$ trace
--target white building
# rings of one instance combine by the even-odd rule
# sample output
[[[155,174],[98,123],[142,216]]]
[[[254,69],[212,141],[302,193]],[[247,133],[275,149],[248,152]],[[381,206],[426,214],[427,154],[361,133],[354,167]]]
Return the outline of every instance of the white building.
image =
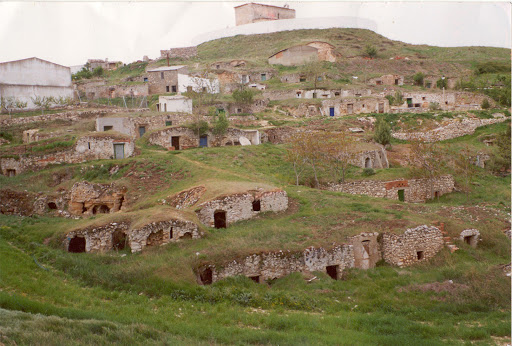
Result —
[[[177,95],[173,96],[159,96],[159,102],[156,108],[161,112],[180,112],[192,114],[192,101],[191,99],[181,95]]]
[[[0,97],[11,97],[23,102],[27,102],[27,109],[36,108],[31,98],[40,97],[56,97],[73,98],[73,91],[70,68],[33,57],[25,59],[0,63]]]
[[[220,84],[218,79],[211,79],[191,76],[183,74],[178,74],[178,92],[185,93],[183,92],[191,91],[200,92],[204,91],[208,93],[212,93],[212,94],[220,92]]]

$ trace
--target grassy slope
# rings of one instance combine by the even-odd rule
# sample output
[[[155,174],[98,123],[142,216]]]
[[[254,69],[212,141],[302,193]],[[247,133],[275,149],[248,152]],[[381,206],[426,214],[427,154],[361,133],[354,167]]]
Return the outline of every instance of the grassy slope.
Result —
[[[347,343],[416,344],[505,341],[510,332],[509,300],[510,290],[509,281],[497,266],[510,261],[509,242],[502,233],[504,213],[510,206],[510,178],[494,178],[481,171],[470,207],[476,202],[489,205],[491,212],[485,213],[478,208],[465,212],[453,207],[466,203],[464,195],[457,193],[442,197],[440,203],[411,205],[390,201],[290,186],[290,167],[283,161],[284,147],[266,144],[254,147],[235,147],[196,149],[179,152],[168,152],[145,149],[139,157],[111,162],[97,171],[106,161],[60,167],[10,178],[0,177],[0,183],[15,187],[30,187],[36,191],[54,190],[46,185],[53,173],[73,170],[73,179],[58,186],[69,188],[73,181],[83,178],[93,181],[126,184],[132,190],[154,191],[143,195],[130,205],[136,220],[166,211],[164,207],[149,208],[159,200],[191,186],[204,184],[209,191],[202,200],[244,186],[284,186],[293,202],[292,212],[260,217],[254,220],[240,222],[225,230],[205,229],[206,238],[174,244],[123,257],[126,252],[102,254],[69,254],[60,248],[63,233],[90,222],[99,223],[122,215],[102,215],[90,220],[73,220],[60,218],[0,216],[0,245],[0,307],[9,310],[1,317],[0,330],[4,343],[54,343],[59,340],[72,340],[77,343],[167,343],[179,344],[202,343],[273,343],[286,344],[315,343],[338,344],[341,339]],[[307,285],[298,273],[275,281],[271,287],[253,284],[248,278],[234,278],[206,287],[195,286],[192,268],[202,261],[223,262],[228,258],[243,256],[252,252],[282,249],[301,249],[312,245],[323,246],[343,242],[345,236],[364,231],[402,230],[434,220],[444,221],[452,238],[465,228],[476,227],[483,233],[483,241],[477,250],[460,244],[461,250],[451,255],[445,249],[430,263],[403,269],[381,266],[369,271],[350,270],[346,281],[334,281],[318,272],[319,279]],[[134,173],[159,176],[160,188],[151,190],[138,179],[131,180],[126,167],[112,177],[108,172],[111,164],[136,163],[130,168]],[[414,284],[451,280],[468,288],[438,293],[414,290]],[[478,136],[503,129],[495,124],[453,142],[479,145]],[[194,218],[192,207],[184,212]]]

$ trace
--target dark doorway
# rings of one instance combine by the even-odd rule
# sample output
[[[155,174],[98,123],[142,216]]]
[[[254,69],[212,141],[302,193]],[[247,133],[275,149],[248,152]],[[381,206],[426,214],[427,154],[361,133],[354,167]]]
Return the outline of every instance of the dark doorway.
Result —
[[[189,232],[187,232],[183,234],[180,238],[181,239],[192,239],[192,234]]]
[[[259,198],[258,200],[254,200],[252,203],[253,212],[254,211],[260,211],[261,209],[261,204]]]
[[[55,202],[49,202],[48,204],[48,208],[53,210],[57,209],[57,206]]]
[[[115,250],[122,250],[125,248],[127,239],[125,232],[117,230],[112,234],[112,248]]]
[[[138,130],[139,130],[139,137],[141,137],[145,134],[146,130],[145,126],[140,126]]]
[[[169,231],[169,239],[172,239],[173,237],[173,227],[171,227]]]
[[[327,274],[333,279],[336,280],[338,279],[338,270],[339,266],[337,265],[330,265],[332,266],[327,266],[326,269]]]
[[[435,198],[439,199],[440,195],[440,192],[439,191],[435,191],[434,194],[434,198]]]
[[[424,257],[424,251],[417,251],[417,258],[418,260],[422,260]]]
[[[395,79],[395,85],[399,85],[399,79]]]
[[[75,237],[70,240],[68,248],[68,252],[77,253],[81,253],[86,251],[86,242],[85,238],[81,237]]]
[[[398,191],[398,195],[399,201],[404,202],[405,200],[405,190],[401,189],[399,190]]]
[[[226,212],[224,211],[216,211],[214,214],[214,227],[217,228],[226,228],[227,226],[227,219]]]
[[[106,214],[110,212],[110,209],[105,205],[97,205],[93,207],[92,213],[95,214]]]
[[[365,160],[365,168],[372,168],[371,165],[372,167],[371,163],[371,159],[367,157]]]
[[[257,276],[250,276],[249,278],[253,281],[257,283],[260,283],[260,277],[259,275]]]
[[[113,130],[113,126],[104,126],[103,129],[103,131],[106,131]]]
[[[16,174],[16,170],[14,169],[7,169],[6,171],[6,175],[9,177],[14,177]]]
[[[146,245],[149,246],[161,245],[162,244],[164,239],[163,230],[159,230],[159,231],[151,233],[149,235],[146,241]]]
[[[181,137],[177,136],[172,136],[171,139],[171,146],[174,147],[175,150],[180,150],[180,142],[179,138]]]
[[[212,284],[213,280],[213,273],[211,268],[207,268],[201,272],[200,275],[200,280],[203,285],[208,285]]]

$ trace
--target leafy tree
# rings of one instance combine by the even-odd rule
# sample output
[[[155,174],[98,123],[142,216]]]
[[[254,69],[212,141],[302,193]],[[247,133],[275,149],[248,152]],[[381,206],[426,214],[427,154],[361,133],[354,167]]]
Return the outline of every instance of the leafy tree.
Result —
[[[446,77],[445,79],[441,78],[436,82],[437,88],[441,89],[443,88],[447,89],[447,87],[448,83]]]
[[[399,105],[403,104],[403,97],[402,93],[398,90],[397,89],[394,96],[390,95],[387,95],[385,96],[388,100],[391,106],[392,105]]]
[[[244,88],[240,88],[242,89],[237,89],[233,91],[232,96],[236,103],[243,104],[251,104],[253,101],[253,93],[251,90]]]
[[[225,134],[229,126],[229,121],[226,116],[224,112],[221,112],[216,118],[213,125],[212,132],[216,135],[221,135]]]
[[[316,91],[317,88],[320,80],[319,80],[323,75],[323,63],[320,61],[313,59],[311,59],[303,65],[302,70],[303,73],[308,79],[313,81],[313,86]]]
[[[301,132],[293,137],[290,147],[291,153],[288,154],[289,158],[294,164],[294,169],[296,173],[297,181],[298,183],[298,177],[297,173],[301,168],[295,168],[298,167],[307,163],[311,166],[314,174],[314,181],[315,187],[319,187],[318,171],[323,161],[324,155],[318,148],[318,144],[324,142],[324,139],[320,133],[308,132]]]
[[[413,78],[414,84],[419,86],[423,86],[424,80],[425,75],[421,72],[419,72],[415,74],[414,73]]]
[[[72,75],[72,80],[89,79],[92,77],[92,73],[88,68],[84,67],[79,71]]]
[[[1,97],[0,100],[0,110],[3,109],[4,109],[9,113],[9,117],[10,116],[12,109],[15,107],[16,101],[14,97]]]
[[[385,146],[389,144],[390,144],[391,138],[391,129],[389,124],[381,117],[379,117],[375,125],[374,137],[373,137],[376,142],[381,144]]]
[[[367,44],[365,48],[365,56],[372,58],[376,58],[377,56],[377,51],[376,47],[370,44]]]
[[[103,75],[104,73],[104,69],[100,66],[96,67],[92,72],[92,76],[98,77]]]
[[[27,107],[28,103],[26,102],[24,102],[20,100],[16,99],[15,103],[15,107],[18,109],[23,109]]]
[[[490,104],[487,98],[486,98],[482,101],[481,106],[481,108],[484,109],[488,109],[490,108]]]
[[[205,134],[209,131],[209,125],[207,121],[203,120],[198,120],[200,121],[195,121],[189,124],[188,127],[194,131],[197,135],[199,137]]]

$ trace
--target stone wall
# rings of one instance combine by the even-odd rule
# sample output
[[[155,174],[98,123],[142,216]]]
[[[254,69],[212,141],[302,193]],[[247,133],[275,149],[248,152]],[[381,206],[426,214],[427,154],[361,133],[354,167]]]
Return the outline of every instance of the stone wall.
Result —
[[[172,48],[169,50],[160,50],[161,57],[160,55],[161,59],[169,57],[170,58],[175,58],[188,59],[197,56],[197,48],[196,46],[192,46],[190,47],[186,47]]]
[[[249,192],[221,196],[207,202],[200,204],[196,212],[200,221],[208,227],[224,228],[235,222],[249,219],[257,215],[261,212],[269,212],[267,211],[278,212],[288,209],[288,198],[286,192],[282,190],[274,190],[272,191],[247,191]],[[224,216],[217,216],[219,212],[224,214]],[[220,217],[224,221],[218,221]]]
[[[505,121],[508,118],[479,119],[481,118],[465,118],[463,119],[457,119],[450,121],[435,129],[423,132],[396,132],[392,133],[392,137],[403,140],[420,140],[428,142],[435,142],[455,138],[466,135],[473,134],[478,127],[489,125]]]
[[[149,223],[139,228],[133,228],[129,222],[111,223],[106,225],[94,227],[94,226],[72,231],[67,234],[63,244],[65,249],[70,252],[104,252],[112,250],[122,250],[128,247],[132,253],[141,251],[147,247],[164,245],[170,243],[179,241],[183,239],[196,239],[201,237],[201,233],[193,222],[176,219],[168,219],[170,220]]]
[[[404,76],[398,75],[384,75],[382,76],[377,78],[373,78],[368,81],[368,84],[375,85],[389,85],[387,86],[396,85],[403,85],[404,83]]]
[[[149,92],[148,83],[134,84],[130,84],[102,85],[95,82],[93,83],[83,83],[77,84],[77,90],[85,95],[88,100],[102,98],[130,97],[148,96]]]
[[[148,89],[149,95],[158,94],[162,94],[172,92],[178,92],[178,69],[174,70],[160,70],[152,72],[148,70],[146,74],[148,81],[149,86]]]
[[[390,111],[389,102],[386,98],[372,98],[350,98],[330,99],[322,101],[322,114],[326,116],[337,116],[353,114],[376,113],[387,113]]]
[[[438,104],[441,110],[449,111],[480,110],[483,99],[488,99],[491,106],[495,106],[495,102],[490,98],[484,95],[467,92],[404,92],[402,96],[404,100],[403,104],[397,107],[392,107],[391,111],[395,113],[403,112],[424,111],[429,109],[431,104]],[[394,91],[388,91],[387,95],[394,95]],[[410,102],[406,101],[410,98]]]
[[[346,238],[348,242],[352,247],[354,259],[354,268],[367,269],[374,268],[377,262],[382,259],[379,241],[378,237],[380,233],[374,232],[370,233],[362,233],[358,235]]]
[[[384,147],[378,144],[375,145],[380,148],[373,150],[369,150],[354,152],[352,157],[348,160],[350,164],[362,168],[367,168],[380,169],[389,168],[389,163],[387,157],[386,151]]]
[[[231,276],[243,275],[249,277],[257,282],[262,282],[286,276],[294,272],[304,272],[308,273],[316,271],[325,272],[334,279],[341,279],[344,269],[353,267],[354,264],[352,250],[352,246],[345,245],[338,245],[329,250],[311,247],[299,252],[281,251],[249,255],[241,260],[234,260],[223,265],[216,266],[211,264],[202,266],[196,270],[198,281],[201,284],[209,284]]]
[[[387,263],[401,267],[407,266],[430,259],[442,249],[444,245],[443,237],[441,232],[437,227],[424,225],[411,229],[407,229],[403,235],[399,235],[391,233],[386,233],[382,234],[381,245],[382,257]]]
[[[127,191],[125,187],[119,187],[114,184],[94,184],[86,181],[82,181],[74,184],[71,190],[69,209],[69,213],[76,215],[90,215],[104,213],[113,213],[119,211],[122,207],[124,201],[124,197]]]
[[[329,184],[326,188],[327,190],[367,196],[399,200],[399,190],[403,190],[404,198],[404,202],[424,202],[437,196],[441,196],[447,193],[453,192],[454,188],[454,180],[452,175],[446,175],[434,178],[432,190],[430,178],[404,179],[389,181],[365,180],[346,182],[338,184]]]
[[[39,115],[36,116],[22,117],[10,119],[6,119],[0,120],[0,126],[5,126],[20,125],[38,122],[48,122],[58,120],[64,120],[74,122],[101,117],[109,114],[122,113],[126,113],[126,109],[122,108],[107,108],[105,109],[100,109],[80,111],[69,111],[60,113]],[[143,109],[131,109],[130,112],[142,112],[150,110],[145,108]]]

